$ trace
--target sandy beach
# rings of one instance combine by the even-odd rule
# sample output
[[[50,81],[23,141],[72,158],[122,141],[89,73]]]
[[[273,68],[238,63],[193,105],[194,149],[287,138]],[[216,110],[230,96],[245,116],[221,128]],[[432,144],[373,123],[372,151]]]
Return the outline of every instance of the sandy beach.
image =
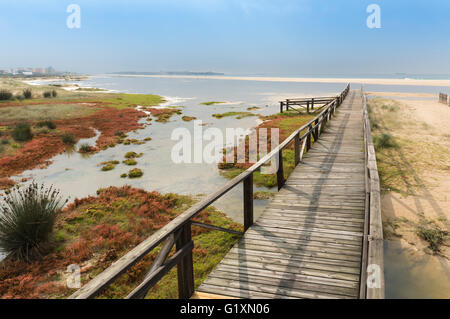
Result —
[[[413,96],[427,98],[427,94],[394,92],[389,94],[396,102],[391,99],[384,99],[381,103],[398,107],[397,111],[382,114],[383,121],[378,123],[384,132],[391,134],[398,142],[400,146],[397,150],[392,150],[388,158],[377,152],[377,159],[380,159],[379,170],[388,184],[398,188],[397,191],[386,189],[382,197],[382,210],[384,226],[387,230],[393,230],[393,235],[389,238],[400,240],[403,245],[425,253],[433,254],[427,247],[428,243],[417,236],[417,227],[427,221],[434,223],[448,232],[450,225],[450,200],[448,195],[450,191],[450,182],[448,171],[450,167],[449,154],[450,144],[448,122],[450,115],[450,107],[435,100],[410,100],[405,98]],[[448,246],[443,244],[438,255],[444,258],[440,262],[448,265],[450,258],[450,251]],[[397,166],[401,175],[400,180],[394,183],[393,174]],[[374,92],[370,95],[385,96],[385,92]]]
[[[429,80],[407,79],[356,78],[307,78],[285,77],[264,77],[242,76],[205,76],[183,75],[145,75],[129,74],[131,75],[123,74],[115,74],[112,76],[125,77],[137,77],[160,78],[189,79],[204,79],[227,80],[259,81],[276,82],[287,82],[310,83],[356,83],[367,84],[390,85],[400,85],[423,86],[443,86],[450,87],[450,80]]]

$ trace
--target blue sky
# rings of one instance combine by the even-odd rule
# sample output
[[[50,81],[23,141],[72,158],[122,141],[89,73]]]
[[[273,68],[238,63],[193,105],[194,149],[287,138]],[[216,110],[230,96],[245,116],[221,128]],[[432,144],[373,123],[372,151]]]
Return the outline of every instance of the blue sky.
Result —
[[[121,71],[172,71],[176,70],[213,71],[235,74],[297,75],[323,74],[350,75],[405,73],[416,74],[450,74],[450,0],[402,0],[221,0],[131,0],[127,1],[105,0],[20,0],[10,1],[0,0],[0,67],[41,66],[53,66],[60,70],[90,73]],[[68,29],[66,8],[71,2],[81,6],[81,29]],[[381,7],[381,29],[370,29],[366,27],[367,6],[374,3]]]

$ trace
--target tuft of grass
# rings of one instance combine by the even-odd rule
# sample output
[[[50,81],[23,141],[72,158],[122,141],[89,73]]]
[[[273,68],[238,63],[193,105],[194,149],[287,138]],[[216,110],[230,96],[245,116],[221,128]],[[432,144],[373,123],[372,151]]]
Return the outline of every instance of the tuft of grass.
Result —
[[[23,97],[26,99],[31,99],[32,97],[32,90],[30,89],[24,89],[23,92]]]
[[[128,177],[131,178],[137,178],[143,176],[143,171],[141,169],[137,168],[133,169],[128,172]]]
[[[123,163],[130,166],[138,164],[137,163],[137,161],[135,159],[131,158],[130,159],[124,160]]]
[[[46,91],[43,93],[43,97],[46,98],[51,98],[52,96],[52,92],[50,91]]]
[[[419,237],[426,241],[429,245],[428,247],[435,253],[440,252],[440,247],[444,242],[449,233],[446,231],[442,230],[436,225],[432,223],[429,223],[417,226],[416,233]]]
[[[101,169],[103,171],[109,171],[114,169],[115,167],[115,165],[111,163],[108,163],[104,165]]]
[[[38,128],[39,127],[43,127],[45,126],[49,129],[56,129],[56,125],[53,121],[49,120],[44,120],[46,121],[41,121],[37,123]]]
[[[41,186],[34,182],[22,189],[16,188],[6,196],[3,203],[0,207],[0,248],[9,254],[13,258],[20,260],[29,261],[36,257],[40,257],[45,252],[46,246],[52,232],[55,221],[57,215],[65,204],[60,195],[59,191],[51,187],[46,189],[43,184]]]
[[[64,144],[71,145],[75,144],[75,138],[73,134],[69,133],[64,133],[61,137],[61,139]]]
[[[32,139],[33,138],[33,134],[32,134],[30,125],[27,123],[17,123],[11,134],[14,140],[17,141],[28,141]]]
[[[92,146],[87,143],[82,143],[84,144],[81,144],[78,151],[81,153],[89,153],[93,151],[95,149]]]
[[[382,133],[381,135],[377,135],[373,136],[373,141],[375,150],[379,150],[387,148],[397,148],[398,146],[394,139],[391,135],[386,133]]]
[[[183,115],[182,120],[187,122],[197,119],[196,117],[188,116],[184,116]]]
[[[125,154],[125,158],[129,159],[132,158],[138,158],[142,156],[144,154],[140,153],[138,155],[138,153],[131,151],[132,152],[128,152]]]
[[[10,100],[13,96],[13,95],[10,91],[2,89],[1,91],[0,89],[0,100]]]

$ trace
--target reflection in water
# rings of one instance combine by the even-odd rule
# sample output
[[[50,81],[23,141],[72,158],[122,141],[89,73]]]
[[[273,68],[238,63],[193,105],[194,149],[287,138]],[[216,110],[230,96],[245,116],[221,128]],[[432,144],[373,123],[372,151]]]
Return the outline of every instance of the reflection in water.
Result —
[[[402,247],[400,242],[396,241],[389,241],[385,240],[384,245],[385,278],[386,294],[386,298],[450,298],[450,266],[447,260],[417,252],[412,249]]]

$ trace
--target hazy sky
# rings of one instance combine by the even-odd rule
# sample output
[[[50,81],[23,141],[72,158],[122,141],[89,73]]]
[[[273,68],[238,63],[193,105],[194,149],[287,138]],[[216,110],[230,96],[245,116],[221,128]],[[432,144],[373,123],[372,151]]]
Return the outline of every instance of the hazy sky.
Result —
[[[379,74],[400,72],[426,74],[433,73],[450,74],[450,0],[385,0],[381,1],[347,0],[133,0],[126,1],[74,0],[0,0],[0,68],[25,66],[44,67],[51,65],[60,70],[90,73],[118,71],[166,71],[183,70],[233,73],[289,75],[316,74]],[[370,29],[366,26],[367,6],[374,3],[381,7],[381,29]],[[73,3],[81,7],[81,28],[69,29],[66,24],[68,6]]]

